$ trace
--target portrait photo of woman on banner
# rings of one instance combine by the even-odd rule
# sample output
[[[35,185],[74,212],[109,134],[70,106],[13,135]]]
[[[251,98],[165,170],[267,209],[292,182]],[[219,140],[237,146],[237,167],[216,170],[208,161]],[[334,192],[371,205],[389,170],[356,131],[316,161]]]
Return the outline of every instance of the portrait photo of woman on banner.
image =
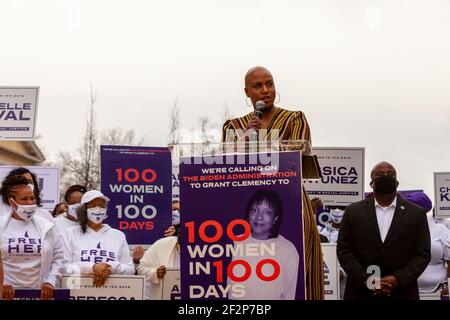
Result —
[[[274,263],[266,263],[261,269],[262,277],[254,273],[245,281],[239,282],[244,288],[245,293],[238,299],[247,299],[252,300],[256,299],[267,300],[291,300],[295,299],[299,262],[299,254],[294,244],[279,233],[283,218],[283,206],[281,197],[275,191],[267,190],[259,190],[250,198],[246,206],[244,219],[249,223],[251,231],[250,235],[247,239],[234,243],[245,246],[254,245],[262,251],[268,251],[263,254],[256,256],[234,257],[244,260],[249,263],[252,269],[257,269],[257,265],[266,259],[270,259]],[[240,278],[245,274],[246,270],[241,264],[234,268],[234,276]],[[237,299],[230,291],[228,299]],[[228,283],[233,285],[235,283],[229,276]],[[265,277],[274,279],[265,279]]]

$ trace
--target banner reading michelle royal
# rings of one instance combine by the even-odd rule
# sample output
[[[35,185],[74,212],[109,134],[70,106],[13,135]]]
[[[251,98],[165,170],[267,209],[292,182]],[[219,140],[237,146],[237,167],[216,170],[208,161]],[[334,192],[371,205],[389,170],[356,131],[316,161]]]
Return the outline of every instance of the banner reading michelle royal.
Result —
[[[34,140],[36,123],[39,92],[39,87],[0,87],[0,140]]]
[[[305,299],[305,279],[301,190],[301,156],[299,152],[283,152],[270,154],[234,155],[197,158],[182,158],[180,165],[181,240],[181,293],[183,299],[252,299],[275,300]],[[273,159],[268,165],[267,158]]]
[[[171,152],[166,148],[119,146],[101,146],[101,190],[110,200],[108,207],[108,217],[106,221],[111,227],[116,228],[124,232],[130,245],[144,244],[143,245],[151,244],[162,237],[165,231],[171,224],[172,219],[171,164]]]

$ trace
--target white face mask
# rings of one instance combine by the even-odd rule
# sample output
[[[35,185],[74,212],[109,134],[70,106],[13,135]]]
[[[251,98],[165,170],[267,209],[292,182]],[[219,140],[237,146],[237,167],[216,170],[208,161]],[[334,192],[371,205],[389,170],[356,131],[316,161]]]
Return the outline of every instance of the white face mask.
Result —
[[[340,224],[342,220],[344,212],[344,210],[338,209],[333,209],[329,211],[331,212],[330,213],[332,222],[336,224]]]
[[[37,206],[36,204],[32,205],[21,205],[17,204],[12,198],[13,203],[17,205],[17,209],[14,209],[18,216],[22,219],[26,221],[29,221],[35,213],[37,208]]]
[[[80,203],[76,203],[76,204],[69,205],[68,208],[67,214],[72,217],[76,219],[78,219],[78,216],[76,210],[81,204]]]
[[[173,210],[172,215],[172,225],[176,225],[180,224],[180,212],[177,210]]]
[[[106,208],[98,207],[94,207],[92,208],[88,208],[87,211],[87,216],[88,220],[94,223],[99,224],[101,223],[107,218],[106,213],[107,209]]]

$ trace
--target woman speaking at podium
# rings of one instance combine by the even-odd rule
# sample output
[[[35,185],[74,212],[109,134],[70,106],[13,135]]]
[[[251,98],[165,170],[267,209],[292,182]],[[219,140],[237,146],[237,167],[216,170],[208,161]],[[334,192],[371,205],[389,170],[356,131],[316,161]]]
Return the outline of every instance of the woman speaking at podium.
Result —
[[[222,142],[243,142],[255,139],[251,136],[258,132],[260,137],[270,141],[274,138],[281,141],[304,140],[308,142],[303,150],[304,155],[309,153],[311,140],[309,127],[303,112],[299,111],[291,111],[274,106],[276,93],[274,81],[271,73],[265,67],[254,67],[248,71],[245,77],[245,94],[251,101],[252,105],[256,106],[254,111],[242,117],[228,120],[223,124]],[[306,286],[308,300],[319,300],[324,298],[323,262],[320,239],[315,220],[315,214],[305,189],[303,189],[303,215],[305,252]]]

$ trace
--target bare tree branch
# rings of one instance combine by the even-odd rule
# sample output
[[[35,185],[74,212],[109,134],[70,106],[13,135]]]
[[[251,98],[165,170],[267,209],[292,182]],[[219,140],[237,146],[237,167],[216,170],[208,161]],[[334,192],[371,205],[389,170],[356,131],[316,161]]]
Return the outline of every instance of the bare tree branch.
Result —
[[[178,97],[174,102],[170,115],[170,129],[168,141],[169,144],[178,144],[180,139],[179,135],[180,121],[180,110],[178,104]]]
[[[102,132],[101,137],[101,145],[120,145],[131,146],[131,145],[138,146],[146,145],[146,141],[144,137],[137,139],[135,133],[133,129],[127,130],[122,129],[124,128],[117,127],[113,127],[115,128],[106,129]]]
[[[222,118],[222,123],[224,123],[228,120],[232,118],[232,116],[230,112],[229,107],[226,102],[224,105],[224,106]]]
[[[83,184],[90,190],[100,188],[100,143],[106,145],[142,145],[146,142],[144,138],[137,140],[134,130],[127,130],[117,127],[103,130],[100,135],[97,129],[96,122],[96,114],[95,110],[96,94],[91,85],[90,96],[90,103],[88,113],[83,139],[77,152],[59,152],[59,166],[61,169],[61,178],[62,194],[71,184]]]

